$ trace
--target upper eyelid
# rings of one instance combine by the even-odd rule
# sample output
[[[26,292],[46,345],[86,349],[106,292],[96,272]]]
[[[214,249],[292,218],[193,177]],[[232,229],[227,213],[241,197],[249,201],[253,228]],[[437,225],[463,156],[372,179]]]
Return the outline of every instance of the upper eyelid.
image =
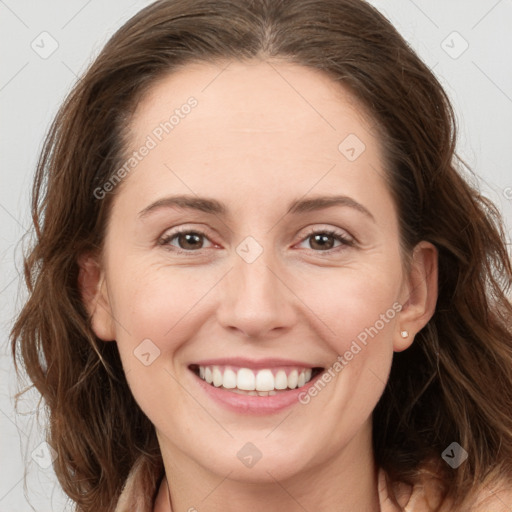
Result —
[[[176,227],[178,228],[168,228],[159,236],[157,240],[160,241],[163,239],[173,240],[177,236],[184,233],[195,233],[208,239],[212,243],[214,243],[211,238],[207,231],[209,231],[202,228],[201,229]]]
[[[342,228],[326,227],[312,227],[293,244],[301,243],[311,236],[318,233],[327,233],[331,236],[337,236],[351,242],[358,242],[352,235]],[[158,238],[159,241],[164,238],[170,241],[180,234],[185,233],[196,233],[208,239],[210,243],[217,245],[210,237],[208,233],[208,229],[202,228],[197,229],[192,227],[180,226],[175,228],[169,228],[162,233]],[[176,249],[188,252],[198,252],[205,248],[193,251],[178,248]],[[175,231],[168,234],[166,234],[167,232],[173,230]]]
[[[345,229],[338,227],[329,226],[325,225],[325,227],[318,227],[314,226],[308,229],[300,238],[297,243],[301,243],[308,238],[313,235],[319,233],[327,233],[331,236],[336,237],[339,239],[345,240],[346,244],[344,245],[354,245],[358,243],[358,239]]]
[[[203,227],[197,228],[180,225],[167,228],[158,236],[158,239],[169,236],[170,235],[174,236],[186,232],[184,233],[195,232],[207,236],[212,230],[208,228]],[[169,233],[169,235],[166,234]]]
[[[336,227],[313,227],[307,230],[306,235],[310,235],[316,233],[322,233],[326,232],[332,234],[340,235],[341,236],[345,236],[349,238],[354,239],[354,237],[346,230],[342,228]]]

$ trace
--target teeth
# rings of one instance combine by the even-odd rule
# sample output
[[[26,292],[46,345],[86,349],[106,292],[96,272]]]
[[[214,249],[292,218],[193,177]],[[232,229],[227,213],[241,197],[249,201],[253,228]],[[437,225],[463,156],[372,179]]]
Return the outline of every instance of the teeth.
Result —
[[[254,373],[250,370],[245,368],[238,369],[237,378],[237,388],[241,390],[251,391],[256,389],[255,381],[255,377]]]
[[[234,371],[230,369],[226,369],[224,372],[223,379],[223,387],[229,389],[233,389],[237,387],[237,375]]]
[[[223,382],[223,375],[218,367],[214,366],[212,371],[213,377],[213,383],[215,387],[219,387],[222,386]]]
[[[271,370],[264,369],[266,370],[260,370],[256,375],[256,389],[263,392],[266,391],[274,390],[274,377]]]
[[[312,374],[312,368],[302,369],[293,369],[287,373],[284,369],[280,369],[276,372],[269,369],[252,370],[247,368],[240,368],[237,370],[228,367],[210,366],[199,366],[199,376],[208,383],[216,387],[220,387],[244,394],[248,394],[254,396],[273,396],[279,391],[301,387],[311,380]]]
[[[286,374],[284,370],[279,370],[276,375],[275,378],[275,389],[282,390],[286,389],[288,386],[288,379]]]
[[[298,374],[297,370],[292,370],[288,377],[288,386],[290,389],[294,389],[297,387],[298,379]]]

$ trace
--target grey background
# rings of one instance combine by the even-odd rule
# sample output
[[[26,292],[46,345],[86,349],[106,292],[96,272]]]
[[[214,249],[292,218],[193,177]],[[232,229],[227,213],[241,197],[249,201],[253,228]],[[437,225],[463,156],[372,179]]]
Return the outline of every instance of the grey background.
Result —
[[[30,225],[28,204],[32,178],[44,135],[58,107],[77,78],[117,28],[149,1],[52,0],[43,2],[34,0],[0,0],[0,42],[2,63],[0,67],[0,266],[0,512],[51,511],[71,510],[57,483],[49,463],[51,453],[43,443],[44,416],[38,420],[34,413],[37,403],[37,394],[31,391],[21,404],[21,414],[15,414],[12,397],[17,388],[8,342],[8,333],[15,313],[22,303],[25,292],[20,288],[21,258],[20,238]],[[499,206],[506,220],[509,239],[512,225],[512,174],[510,168],[512,160],[512,64],[510,58],[512,47],[512,0],[397,0],[393,1],[373,0],[374,4],[388,17],[439,78],[453,100],[459,123],[459,153],[479,175],[481,190]],[[59,45],[51,55],[52,46]],[[23,478],[26,472],[26,487]]]

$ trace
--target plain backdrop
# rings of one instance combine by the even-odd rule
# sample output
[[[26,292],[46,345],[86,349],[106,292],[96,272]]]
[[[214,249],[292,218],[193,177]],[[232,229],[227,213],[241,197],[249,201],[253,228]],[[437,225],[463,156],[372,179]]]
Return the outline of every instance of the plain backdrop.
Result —
[[[15,312],[19,310],[25,293],[19,285],[22,270],[20,238],[30,226],[29,203],[31,182],[43,138],[58,107],[79,76],[117,28],[150,1],[50,0],[0,0],[0,159],[0,426],[0,512],[55,511],[72,510],[57,483],[51,467],[51,453],[44,442],[44,417],[36,418],[37,394],[32,392],[21,402],[19,414],[14,413],[13,395],[18,388],[10,355],[8,335]],[[511,61],[512,39],[512,0],[373,0],[374,4],[386,15],[439,78],[452,100],[456,110],[459,126],[459,153],[479,176],[481,190],[499,206],[506,220],[509,240],[512,223],[512,65]]]

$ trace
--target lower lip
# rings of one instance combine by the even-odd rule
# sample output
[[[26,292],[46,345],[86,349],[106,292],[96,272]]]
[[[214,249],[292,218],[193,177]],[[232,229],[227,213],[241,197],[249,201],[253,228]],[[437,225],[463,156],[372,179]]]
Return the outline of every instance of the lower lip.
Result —
[[[299,400],[299,396],[303,396],[308,390],[322,374],[321,372],[305,385],[299,388],[278,393],[271,396],[258,396],[239,394],[220,388],[213,386],[202,379],[193,372],[191,372],[194,378],[207,395],[215,401],[226,408],[237,413],[261,415],[275,413],[283,410],[295,404],[300,404]]]

